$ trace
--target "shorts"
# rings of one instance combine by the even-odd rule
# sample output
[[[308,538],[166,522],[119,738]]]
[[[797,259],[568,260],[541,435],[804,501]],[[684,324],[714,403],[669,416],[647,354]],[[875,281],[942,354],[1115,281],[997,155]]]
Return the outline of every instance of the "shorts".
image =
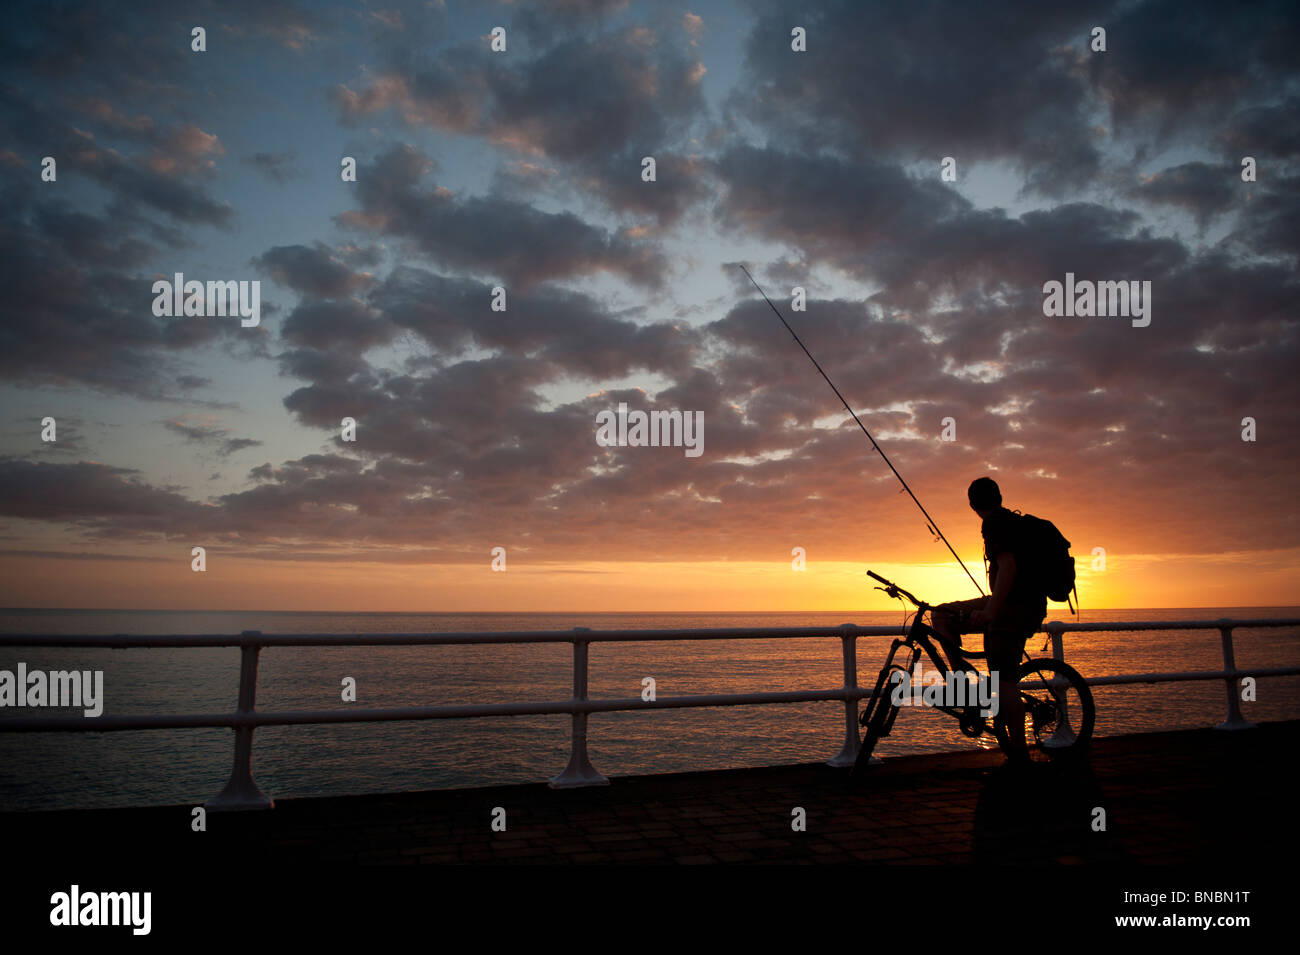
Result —
[[[983,626],[973,625],[970,621],[971,612],[985,608],[990,597],[980,597],[967,600],[949,602],[933,608],[933,613],[946,613],[954,620],[957,634],[985,633],[984,647],[990,668],[1002,671],[1015,670],[1023,653],[1026,641],[1038,631],[1046,615],[1045,600],[1041,608],[1008,602],[1004,604],[1000,616],[985,630]]]

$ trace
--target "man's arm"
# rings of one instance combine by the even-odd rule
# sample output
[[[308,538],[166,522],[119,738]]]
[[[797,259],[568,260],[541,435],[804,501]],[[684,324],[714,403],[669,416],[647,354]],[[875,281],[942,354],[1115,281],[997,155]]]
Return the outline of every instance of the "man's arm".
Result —
[[[971,617],[972,623],[981,624],[994,620],[1000,615],[1015,579],[1016,567],[1014,552],[1004,551],[997,556],[996,560],[998,571],[993,592],[983,612],[979,611],[974,612]]]

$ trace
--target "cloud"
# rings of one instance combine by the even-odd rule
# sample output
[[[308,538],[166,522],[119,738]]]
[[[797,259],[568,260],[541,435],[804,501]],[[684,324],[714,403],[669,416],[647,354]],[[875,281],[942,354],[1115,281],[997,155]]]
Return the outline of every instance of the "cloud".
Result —
[[[201,171],[212,171],[216,162],[208,156],[223,155],[225,151],[217,136],[206,132],[193,124],[187,124],[176,128],[155,148],[150,156],[142,158],[141,162],[153,173],[165,176],[173,176]]]
[[[354,271],[345,260],[349,255],[355,260],[359,253],[346,249],[341,256],[323,243],[317,242],[310,245],[275,246],[253,259],[251,264],[269,272],[276,281],[293,289],[307,298],[326,299],[346,297],[373,284],[375,279],[371,273]]]
[[[16,87],[0,84],[0,128],[9,140],[43,156],[52,154],[58,161],[61,175],[83,174],[112,192],[124,203],[145,205],[183,224],[228,226],[233,218],[233,208],[208,196],[202,186],[189,174],[208,167],[204,155],[220,151],[220,143],[194,126],[178,129],[147,154],[131,159],[114,149],[97,146],[93,138],[41,108]]]
[[[152,486],[137,477],[138,471],[91,462],[67,463],[30,462],[12,458],[0,458],[0,515],[73,524],[93,536],[109,529],[130,536],[172,533],[200,516],[204,508],[176,492]]]
[[[1249,155],[1294,159],[1300,156],[1300,129],[1293,119],[1300,111],[1300,96],[1293,95],[1278,103],[1253,106],[1239,110],[1233,115],[1222,137],[1225,150],[1233,161],[1239,162],[1240,158]]]
[[[227,15],[220,23],[219,30],[228,36],[266,38],[297,53],[301,53],[316,43],[327,30],[339,27],[329,16],[320,12],[318,5],[301,5],[290,0],[236,0],[231,4],[220,9]]]
[[[900,235],[912,234],[951,219],[970,208],[970,202],[936,179],[920,180],[907,175],[899,166],[869,161],[851,162],[824,155],[810,155],[739,145],[726,151],[715,161],[714,172],[726,190],[714,213],[719,225],[727,231],[766,237],[798,247],[810,258],[823,260],[857,274],[870,273],[869,261],[863,254],[894,243]]]
[[[359,301],[349,299],[341,301],[307,302],[297,307],[284,321],[281,332],[285,341],[295,346],[323,350],[335,347],[360,353],[391,340],[396,331],[392,324]]]
[[[1245,107],[1272,103],[1294,77],[1293,43],[1300,38],[1300,10],[1283,0],[1257,0],[1224,8],[1212,3],[1180,3],[1175,0],[1150,0],[1137,4],[1116,4],[1108,16],[1108,52],[1104,61],[1094,60],[1097,81],[1118,125],[1123,129],[1149,124],[1155,138],[1178,137],[1194,141],[1206,131],[1218,132],[1223,123]]]
[[[339,215],[339,224],[406,239],[436,262],[450,268],[499,277],[514,286],[526,288],[542,281],[608,272],[641,286],[655,288],[662,283],[667,264],[662,252],[649,242],[635,242],[588,223],[571,212],[548,213],[522,202],[493,196],[458,198],[444,188],[420,189],[420,181],[436,167],[431,159],[410,145],[393,148],[360,171],[356,191],[362,208]]]
[[[290,150],[282,153],[259,152],[243,157],[240,161],[250,166],[273,181],[282,184],[289,180],[302,178],[302,172],[292,165],[297,157],[296,151]]]
[[[521,32],[538,43],[538,49],[502,61],[469,44],[442,49],[436,58],[417,57],[403,46],[389,48],[389,62],[356,89],[342,83],[331,90],[331,99],[343,123],[356,124],[392,110],[407,125],[475,136],[513,151],[529,162],[541,157],[564,168],[566,183],[584,196],[598,197],[617,212],[654,215],[661,223],[675,222],[686,204],[704,196],[703,184],[694,176],[696,162],[685,149],[692,125],[704,118],[706,108],[700,85],[704,67],[678,32],[670,38],[647,26],[629,26],[605,32],[558,28],[566,12],[580,23],[586,13],[608,12],[609,4],[591,8],[565,5],[543,14],[541,10],[519,11],[526,25]],[[652,189],[640,182],[640,160],[654,154],[666,173]]]
[[[112,134],[132,139],[150,141],[156,136],[156,127],[153,118],[144,113],[133,116],[129,116],[106,100],[101,98],[91,98],[85,104],[85,111],[95,119],[100,128]]]
[[[1203,229],[1210,219],[1239,203],[1244,194],[1238,168],[1227,165],[1212,165],[1202,162],[1191,162],[1157,172],[1130,189],[1129,196],[1145,202],[1178,206],[1187,210]]]
[[[83,385],[97,390],[155,400],[173,398],[208,383],[206,377],[195,374],[183,353],[205,345],[233,340],[243,331],[237,322],[155,317],[152,313],[152,276],[139,270],[157,250],[115,218],[77,211],[58,199],[34,197],[6,169],[0,172],[0,293],[9,304],[3,323],[4,347],[0,349],[0,375],[8,381],[43,386]]]
[[[1011,0],[979,5],[890,4],[872,5],[842,0],[813,7],[797,19],[808,33],[808,52],[795,55],[790,48],[791,15],[777,5],[765,4],[746,40],[746,75],[728,101],[733,116],[764,128],[771,144],[791,149],[794,143],[816,142],[845,156],[934,161],[951,154],[961,161],[1006,159],[1024,170],[1026,187],[1054,195],[1086,183],[1100,169],[1100,157],[1091,128],[1087,80],[1064,45],[1085,39],[1094,15],[1072,7],[1037,5],[1030,8]]]
[[[1289,43],[1300,35],[1300,16],[1292,4],[1270,0],[1233,6],[1163,0],[1083,6],[1037,5],[1030,9],[1013,0],[980,4],[868,4],[839,0],[812,8],[800,19],[809,36],[806,54],[791,53],[789,12],[779,4],[762,3],[746,44],[746,74],[727,100],[730,123],[755,123],[775,148],[810,141],[844,156],[930,162],[953,155],[964,168],[974,161],[1003,161],[1020,170],[1022,192],[1060,198],[1099,184],[1135,158],[1177,142],[1195,146],[1224,139],[1236,143],[1245,129],[1255,130],[1289,89],[1295,76]],[[1092,27],[1107,29],[1107,51],[1094,53],[1088,46]],[[1278,138],[1287,134],[1276,130],[1258,137],[1263,152]]]
[[[690,366],[699,337],[688,327],[666,322],[643,324],[609,316],[591,296],[552,287],[541,287],[510,294],[505,312],[491,311],[492,286],[469,279],[454,279],[422,269],[399,267],[371,294],[368,302],[395,326],[415,332],[442,356],[462,355],[471,346],[519,356],[539,356],[571,376],[599,379],[624,375],[636,369],[677,373]]]
[[[165,428],[182,436],[189,443],[212,447],[221,457],[227,457],[236,452],[251,447],[261,446],[262,442],[247,438],[230,438],[231,432],[211,419],[203,418],[196,419],[192,416],[184,415],[163,422]]]

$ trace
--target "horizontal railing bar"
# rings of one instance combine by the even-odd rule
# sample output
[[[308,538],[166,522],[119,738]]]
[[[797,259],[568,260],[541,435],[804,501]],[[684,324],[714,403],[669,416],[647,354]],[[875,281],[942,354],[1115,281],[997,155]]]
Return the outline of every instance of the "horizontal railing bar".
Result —
[[[0,720],[0,731],[110,731],[140,729],[256,727],[277,725],[446,719],[501,716],[551,715],[630,710],[807,702],[854,699],[871,694],[869,689],[842,689],[743,694],[708,694],[643,701],[639,698],[602,700],[560,701],[519,704],[478,704],[310,711],[262,711],[250,714],[166,716],[74,717],[22,717]]]
[[[280,634],[267,633],[166,635],[60,635],[0,634],[0,647],[89,647],[112,648],[348,646],[571,643],[577,638],[589,642],[632,642],[729,639],[805,639],[852,636],[894,636],[906,634],[907,628],[895,626],[860,626],[847,624],[835,626],[788,628],[716,628],[636,630],[589,630],[576,637],[574,630],[462,633]],[[1226,626],[1237,629],[1300,626],[1300,619],[1262,619],[1258,620],[1166,621],[1123,623],[1044,623],[1035,633],[1152,630],[1211,630]]]
[[[136,635],[51,635],[0,635],[0,646],[143,648],[160,647],[199,647],[376,646],[537,643],[573,643],[576,638],[590,642],[631,642],[669,640],[715,639],[823,638],[849,636],[888,636],[906,633],[901,627],[837,627],[814,628],[728,628],[673,630],[584,631],[578,636],[573,630],[464,633],[285,634],[193,635],[140,636]]]
[[[1095,686],[1206,680],[1223,679],[1237,679],[1243,676],[1266,677],[1293,675],[1300,675],[1300,667],[1279,667],[1258,669],[1210,672],[1196,671],[1173,673],[1128,674],[1084,679],[1089,686]]]
[[[187,714],[179,715],[102,716],[95,718],[73,716],[0,718],[0,732],[106,732],[130,730],[165,729],[232,728],[241,726],[241,717],[235,714]]]
[[[1286,667],[1245,669],[1230,671],[1192,671],[1168,673],[1128,674],[1085,678],[1084,681],[1090,688],[1095,686],[1211,680],[1238,679],[1245,676],[1260,677],[1272,677],[1292,675],[1300,675],[1300,666]],[[1041,688],[1044,681],[1040,678],[1032,680],[1026,679],[1019,681],[1019,686],[1027,688]]]
[[[1060,622],[1046,622],[1034,632],[1117,632],[1133,630],[1201,630],[1222,628],[1243,629],[1279,627],[1300,625],[1300,619],[1290,618],[1270,618],[1266,619],[1225,619],[1189,621],[1108,622],[1104,623]]]
[[[741,694],[703,694],[644,701],[639,698],[548,702],[517,704],[478,704],[311,711],[264,711],[248,714],[160,716],[42,717],[20,717],[0,719],[0,732],[104,732],[145,729],[230,728],[312,724],[373,722],[539,715],[570,715],[582,713],[856,700],[872,695],[871,688]],[[1109,676],[1085,680],[1089,686],[1225,679],[1247,676],[1264,677],[1300,675],[1300,666],[1229,671],[1198,671]],[[1020,681],[1025,688],[1042,687],[1042,679]]]

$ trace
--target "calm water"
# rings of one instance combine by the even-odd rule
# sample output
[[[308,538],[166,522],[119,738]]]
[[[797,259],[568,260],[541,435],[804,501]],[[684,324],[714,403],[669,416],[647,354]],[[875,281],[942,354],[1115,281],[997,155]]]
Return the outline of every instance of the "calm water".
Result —
[[[255,738],[254,773],[264,792],[280,798],[544,781],[564,768],[569,750],[568,716],[261,728]],[[359,707],[562,700],[571,695],[571,647],[561,644],[534,646],[269,649],[261,657],[257,705],[263,710],[339,708],[342,678],[356,678]],[[233,734],[228,730],[160,730],[107,733],[0,734],[0,810],[200,803],[219,792],[230,772]],[[0,632],[34,634],[392,632],[774,626],[899,625],[900,612],[757,614],[344,614],[250,612],[0,611]],[[589,751],[593,765],[607,776],[795,763],[827,759],[841,749],[844,730],[843,704],[839,702],[597,714],[590,716]],[[592,645],[590,653],[590,697],[639,697],[642,677],[654,677],[659,696],[836,688],[843,683],[840,641],[827,639]],[[106,715],[231,712],[238,696],[238,649],[44,649],[0,648],[0,669],[103,669]],[[1086,676],[1173,670],[1215,670],[1223,666],[1217,630],[1066,634],[1066,659]],[[1096,688],[1098,736],[1212,725],[1225,717],[1225,691],[1222,682],[1205,682]],[[882,756],[996,745],[991,740],[969,741],[948,718],[924,709],[902,710],[893,735],[877,750]],[[1300,629],[1236,630],[1236,660],[1241,667],[1300,665]],[[1124,610],[1084,612],[1085,621],[1300,617],[1300,608],[1200,609],[1192,610]],[[1258,702],[1242,704],[1245,716],[1256,721],[1300,718],[1300,677],[1261,679]],[[889,637],[858,640],[859,682],[870,685],[886,653]],[[4,708],[0,718],[77,711]]]

